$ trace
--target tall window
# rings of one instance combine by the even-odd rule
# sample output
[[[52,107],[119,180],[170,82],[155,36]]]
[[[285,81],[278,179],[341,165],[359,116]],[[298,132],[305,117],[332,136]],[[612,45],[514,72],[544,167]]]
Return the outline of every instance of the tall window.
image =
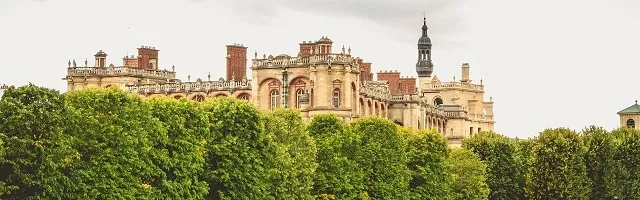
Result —
[[[338,108],[339,107],[340,97],[340,90],[338,89],[334,89],[333,94],[333,104],[335,108]]]
[[[274,108],[278,107],[279,99],[279,94],[278,90],[275,90],[275,89],[271,91],[270,96],[270,109],[274,109]]]
[[[298,108],[299,110],[300,106],[300,100],[303,94],[303,90],[302,89],[298,89],[296,92],[296,101],[295,99],[296,104],[296,108]]]
[[[635,121],[633,119],[629,119],[626,121],[626,125],[631,128],[635,128]]]

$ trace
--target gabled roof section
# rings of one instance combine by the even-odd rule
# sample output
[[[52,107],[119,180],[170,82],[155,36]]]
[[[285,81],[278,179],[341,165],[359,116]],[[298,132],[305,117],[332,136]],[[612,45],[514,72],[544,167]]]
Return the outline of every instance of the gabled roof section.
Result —
[[[631,106],[618,112],[618,114],[640,114],[640,105],[639,105],[637,100],[636,100],[634,105]]]

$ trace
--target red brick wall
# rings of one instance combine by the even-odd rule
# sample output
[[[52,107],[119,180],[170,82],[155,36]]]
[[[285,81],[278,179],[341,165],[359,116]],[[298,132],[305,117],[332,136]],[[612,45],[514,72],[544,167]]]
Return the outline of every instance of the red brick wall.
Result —
[[[364,63],[364,61],[361,65],[361,76],[364,82],[365,81],[372,81],[373,78],[371,72],[371,67],[372,63]]]
[[[399,81],[399,90],[400,94],[414,94],[416,90],[416,78],[400,78]]]
[[[152,67],[150,64],[149,60],[152,58],[158,59],[158,52],[159,50],[147,48],[138,48],[138,53],[139,57],[138,60],[138,64],[139,68],[148,69],[152,69]],[[158,63],[155,64],[158,65]]]
[[[138,66],[138,59],[134,58],[123,58],[123,64],[124,66],[137,68]]]
[[[312,55],[312,50],[314,46],[314,44],[312,43],[300,43],[300,51],[299,51],[302,56],[303,57],[307,57],[311,55]]]
[[[400,94],[399,87],[398,88],[399,84],[400,74],[399,72],[383,71],[385,72],[381,72],[377,73],[377,80],[382,81],[386,81],[388,82],[390,91],[392,95],[399,94]]]
[[[227,45],[227,65],[226,72],[227,70],[226,79],[230,80],[235,77],[235,80],[240,80],[246,76],[246,66],[247,58],[246,60],[247,47],[240,46],[234,45]]]

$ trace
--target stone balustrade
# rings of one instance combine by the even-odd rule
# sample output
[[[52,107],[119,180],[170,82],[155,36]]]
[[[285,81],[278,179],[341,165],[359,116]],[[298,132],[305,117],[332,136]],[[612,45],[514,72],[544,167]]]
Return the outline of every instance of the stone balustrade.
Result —
[[[482,91],[484,90],[484,85],[473,84],[457,82],[443,82],[441,83],[431,84],[429,88],[432,89],[451,88],[455,88],[468,89]]]
[[[360,87],[360,93],[364,93],[367,96],[384,101],[388,101],[391,100],[391,94],[388,86],[386,82],[378,81],[368,81]]]
[[[313,64],[330,63],[328,62],[339,64],[346,64],[353,63],[357,60],[349,55],[343,54],[319,54],[315,55],[311,55],[310,57],[290,57],[278,58],[254,59],[252,65],[254,68],[267,67],[292,66],[309,64]]]
[[[479,120],[484,121],[493,121],[494,119],[493,115],[489,115],[473,114],[469,114],[468,118],[471,119]]]
[[[175,72],[164,70],[151,70],[135,68],[121,66],[119,67],[109,67],[105,68],[87,67],[75,67],[68,68],[67,75],[72,77],[85,76],[106,76],[110,77],[125,76],[129,76],[146,78],[167,80],[168,79],[175,79]]]
[[[228,81],[208,81],[186,82],[180,83],[178,82],[162,84],[154,84],[132,85],[127,85],[126,90],[130,92],[137,93],[153,94],[154,93],[176,93],[199,92],[219,91],[228,90],[251,90],[251,80],[241,80],[239,81],[232,80]]]
[[[10,86],[3,84],[1,85],[0,86],[0,90],[5,90],[9,88]]]

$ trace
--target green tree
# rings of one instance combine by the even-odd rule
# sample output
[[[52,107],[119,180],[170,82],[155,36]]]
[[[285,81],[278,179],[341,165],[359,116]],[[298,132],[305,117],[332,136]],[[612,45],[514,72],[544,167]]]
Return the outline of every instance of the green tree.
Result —
[[[450,189],[451,179],[450,169],[447,161],[449,152],[447,141],[439,134],[434,130],[416,130],[409,128],[400,128],[401,132],[407,142],[407,147],[406,151],[408,160],[407,165],[411,171],[410,194],[410,199],[431,199],[438,200],[449,199],[451,191]]]
[[[618,142],[617,150],[614,156],[614,158],[616,165],[616,184],[619,188],[619,194],[618,199],[640,199],[640,131],[627,127],[623,127],[612,131],[612,135],[616,136],[616,142]]]
[[[409,199],[409,182],[411,179],[411,172],[407,166],[406,143],[399,133],[395,124],[389,120],[376,116],[361,118],[350,124],[350,128],[360,137],[362,142],[359,151],[358,162],[365,172],[364,184],[365,182],[365,189],[370,197],[374,199]]]
[[[616,151],[616,147],[613,136],[601,127],[590,126],[583,130],[584,142],[587,149],[585,159],[587,174],[591,182],[591,188],[590,199],[613,199],[618,196],[617,189],[618,187],[615,182],[616,164],[614,158]]]
[[[315,115],[312,119],[308,126],[309,133],[314,137],[318,149],[317,156],[318,167],[315,173],[314,180],[313,194],[318,196],[318,199],[366,199],[360,195],[367,195],[364,191],[364,172],[357,162],[357,155],[360,145],[360,139],[357,135],[345,128],[344,124],[339,118],[334,115]]]
[[[255,199],[266,200],[271,199],[269,178],[272,177],[269,173],[270,163],[276,154],[276,145],[271,136],[267,134],[263,134],[264,130],[261,114],[255,106],[246,101],[229,98],[215,98],[214,100],[203,102],[202,108],[208,112],[211,125],[210,130],[211,134],[207,141],[206,152],[206,164],[204,178],[209,184],[209,199]]]
[[[58,91],[29,84],[18,88],[12,87],[4,91],[3,97],[0,101],[0,132],[4,150],[0,165],[0,180],[2,184],[0,198],[5,199],[60,199],[64,194],[64,189],[70,187],[71,183],[65,172],[59,169],[66,167],[73,160],[68,138],[63,135],[64,121],[64,100]]]
[[[519,175],[518,164],[515,156],[516,154],[516,148],[512,141],[503,135],[491,132],[482,132],[464,140],[463,141],[463,148],[471,150],[484,162],[487,164],[487,184],[490,188],[489,199],[496,200],[511,200],[520,198],[524,192],[523,188],[520,188],[518,184],[519,180]]]
[[[265,127],[265,132],[274,135],[278,153],[272,171],[271,183],[273,187],[273,195],[275,199],[315,199],[311,195],[311,190],[313,186],[313,176],[317,167],[316,156],[317,151],[314,139],[309,134],[302,119],[298,110],[281,108],[265,113],[264,119]]]
[[[486,183],[486,171],[487,165],[483,162],[470,150],[462,148],[451,149],[448,161],[451,169],[452,181],[451,185],[452,199],[459,200],[483,200],[488,199],[489,191],[488,185]]]
[[[526,199],[524,192],[524,188],[526,187],[527,173],[530,165],[529,162],[531,156],[531,152],[534,144],[534,139],[514,139],[513,141],[516,147],[516,155],[515,155],[517,162],[517,168],[518,172],[517,175],[518,182],[518,186],[523,192],[519,195],[518,199]]]
[[[573,131],[565,128],[558,128],[556,129],[547,129],[542,132],[536,140],[533,150],[529,170],[527,176],[526,194],[528,199],[534,200],[545,199],[589,199],[590,187],[584,160],[586,150],[579,135]]]
[[[73,138],[72,146],[76,151],[79,158],[72,163],[69,173],[74,185],[74,189],[68,192],[66,198],[71,199],[152,199],[162,183],[162,177],[166,176],[161,168],[153,161],[166,162],[169,158],[154,145],[168,143],[166,131],[158,120],[152,117],[149,107],[138,95],[129,93],[115,88],[106,89],[85,89],[66,93],[65,98],[68,114],[66,119],[68,123],[65,133]]]
[[[154,98],[149,101],[152,116],[160,121],[167,130],[168,140],[157,140],[155,146],[159,151],[159,155],[153,161],[164,170],[164,174],[158,187],[162,199],[204,199],[208,193],[209,188],[206,182],[199,179],[199,175],[204,172],[204,148],[207,135],[210,134],[207,114],[192,101],[182,100],[178,101],[170,98],[163,97],[161,98]]]

